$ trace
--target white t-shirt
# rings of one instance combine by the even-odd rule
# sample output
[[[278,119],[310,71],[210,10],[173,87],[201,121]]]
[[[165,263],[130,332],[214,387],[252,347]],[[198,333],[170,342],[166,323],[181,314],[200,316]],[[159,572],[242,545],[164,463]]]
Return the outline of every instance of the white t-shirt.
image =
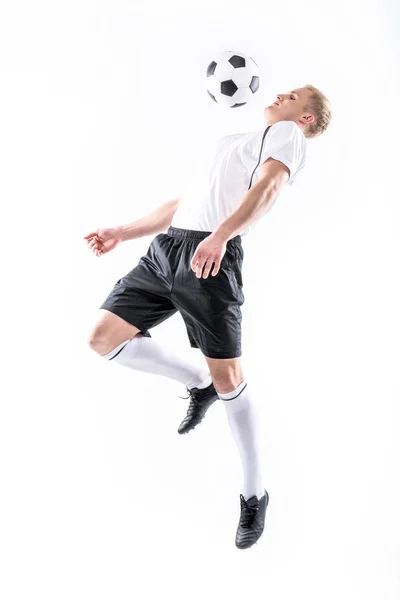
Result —
[[[260,157],[261,144],[266,127],[247,133],[231,134],[225,135],[204,152],[201,158],[194,164],[186,188],[183,192],[179,206],[172,219],[171,226],[179,228],[213,232],[217,227],[237,209],[247,191],[253,173],[252,186],[259,180],[259,167],[270,157],[279,160],[289,168],[291,174],[287,185],[292,185],[300,170],[305,166],[306,156],[306,139],[300,127],[293,121],[280,121],[272,125],[265,136]],[[247,235],[257,222],[252,222],[240,235]]]

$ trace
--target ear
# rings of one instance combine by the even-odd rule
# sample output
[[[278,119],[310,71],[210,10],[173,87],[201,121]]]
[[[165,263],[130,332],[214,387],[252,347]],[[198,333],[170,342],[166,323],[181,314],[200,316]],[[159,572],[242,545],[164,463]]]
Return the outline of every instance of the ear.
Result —
[[[299,118],[304,123],[308,125],[309,125],[315,121],[315,119],[314,115],[310,114],[308,114]]]

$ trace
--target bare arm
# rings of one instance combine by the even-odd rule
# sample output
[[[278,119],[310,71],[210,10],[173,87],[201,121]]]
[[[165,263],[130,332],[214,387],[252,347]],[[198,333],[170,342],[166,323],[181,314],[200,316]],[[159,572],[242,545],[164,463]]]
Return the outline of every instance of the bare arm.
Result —
[[[126,225],[118,226],[117,229],[120,241],[126,241],[131,239],[135,239],[149,235],[160,233],[168,228],[172,222],[173,216],[179,206],[180,198],[176,198],[161,205],[147,215]]]
[[[246,192],[239,207],[225,220],[221,223],[213,233],[220,239],[227,241],[237,235],[250,224],[259,219],[271,208],[274,202],[289,178],[289,169],[282,163],[270,157],[260,168],[260,180]]]
[[[271,207],[278,195],[276,190],[273,186],[263,189],[258,186],[259,182],[247,192],[238,208],[224,221],[214,230],[214,234],[218,237],[226,241],[230,240],[244,230],[247,226],[261,218]]]

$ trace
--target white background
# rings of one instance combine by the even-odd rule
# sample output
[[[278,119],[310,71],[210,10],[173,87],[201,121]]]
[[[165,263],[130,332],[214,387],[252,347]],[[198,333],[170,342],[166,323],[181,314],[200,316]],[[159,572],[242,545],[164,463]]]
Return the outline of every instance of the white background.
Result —
[[[396,600],[400,593],[399,378],[399,199],[398,184],[399,130],[399,15],[393,2],[351,0],[290,2],[204,0],[197,2],[4,1],[0,18],[2,354],[0,440],[0,594],[3,599],[111,600],[166,598],[270,598],[274,600]],[[291,189],[286,189],[253,234],[244,239],[243,364],[260,417],[265,483],[270,495],[265,532],[258,545],[243,553],[234,547],[242,479],[240,462],[221,402],[213,406],[202,425],[186,437],[175,432],[186,411],[185,389],[179,383],[105,362],[87,346],[87,337],[97,318],[97,310],[117,279],[134,267],[153,237],[130,241],[100,259],[88,251],[82,237],[92,229],[130,222],[181,193],[182,180],[190,171],[193,152],[219,133],[263,129],[263,110],[278,94],[309,83],[317,86],[330,98],[334,117],[324,136],[308,142],[308,165]],[[261,85],[251,104],[237,110],[221,109],[204,92],[206,66],[224,49],[251,55],[261,69]],[[152,331],[153,338],[201,363],[201,352],[190,348],[179,313]]]

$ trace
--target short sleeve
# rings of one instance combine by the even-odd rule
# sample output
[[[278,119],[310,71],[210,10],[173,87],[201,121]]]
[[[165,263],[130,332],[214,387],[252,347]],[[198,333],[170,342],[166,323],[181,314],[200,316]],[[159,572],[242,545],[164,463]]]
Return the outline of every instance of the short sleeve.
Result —
[[[280,121],[272,125],[265,138],[261,164],[271,157],[281,162],[287,166],[290,172],[288,184],[292,185],[297,173],[305,165],[306,151],[306,139],[300,127],[293,121]]]

